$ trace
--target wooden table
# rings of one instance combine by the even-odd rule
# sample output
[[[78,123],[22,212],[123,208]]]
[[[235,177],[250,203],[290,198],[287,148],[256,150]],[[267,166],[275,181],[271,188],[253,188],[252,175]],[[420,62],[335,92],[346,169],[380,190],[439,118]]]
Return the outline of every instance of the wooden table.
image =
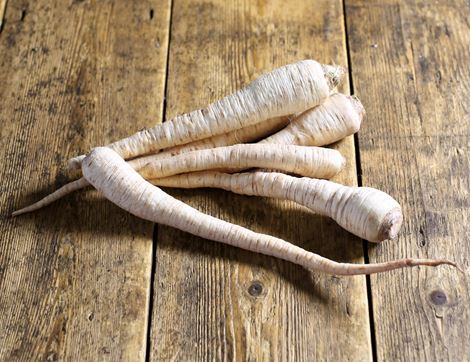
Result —
[[[240,196],[217,190],[169,191],[175,196],[212,215],[290,240],[298,245],[339,261],[377,262],[404,257],[444,257],[456,261],[468,274],[470,253],[469,145],[470,107],[470,33],[468,1],[389,1],[179,0],[172,1],[8,0],[0,38],[0,211],[0,360],[96,361],[139,360],[206,360],[457,361],[470,360],[469,278],[448,267],[399,270],[379,275],[347,278],[317,274],[288,263],[197,238],[174,229],[142,221],[117,208],[94,191],[78,192],[37,213],[11,219],[10,212],[47,194],[66,182],[63,166],[67,158],[208,103],[231,92],[273,67],[306,58],[348,66],[349,74],[341,90],[359,95],[367,112],[360,134],[336,145],[348,159],[348,168],[336,180],[349,184],[360,184],[383,189],[401,202],[406,217],[399,239],[369,246],[339,228],[334,222],[314,215],[291,203]]]

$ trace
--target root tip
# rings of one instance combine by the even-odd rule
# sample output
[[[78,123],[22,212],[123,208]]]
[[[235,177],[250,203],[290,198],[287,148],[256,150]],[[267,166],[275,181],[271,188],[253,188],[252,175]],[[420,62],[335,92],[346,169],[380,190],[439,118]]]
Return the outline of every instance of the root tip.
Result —
[[[465,271],[458,266],[457,263],[451,261],[446,259],[414,259],[410,258],[412,259],[407,259],[406,265],[411,267],[418,266],[430,266],[435,267],[443,265],[448,265],[453,267],[463,274],[466,275]]]
[[[401,227],[403,220],[403,216],[402,212],[400,208],[395,208],[388,212],[385,216],[380,227],[379,232],[378,241],[384,241],[382,240],[392,239],[396,238]]]
[[[86,157],[83,155],[81,155],[68,160],[67,165],[67,170],[70,172],[77,171],[81,169],[81,164],[83,160]]]
[[[18,210],[17,210],[11,213],[11,216],[12,218],[28,212],[26,209],[20,209]]]
[[[322,67],[330,89],[335,89],[340,83],[345,72],[346,71],[344,67],[336,65],[327,65],[323,64]]]
[[[447,260],[443,259],[439,260],[437,260],[435,265],[437,266],[442,265],[447,265],[451,266],[456,269],[461,273],[464,275],[466,275],[465,271],[461,268],[459,266],[457,263]]]
[[[455,268],[461,273],[466,276],[467,275],[465,271],[456,263],[455,262],[447,261],[447,263],[445,263]]]
[[[359,115],[361,119],[361,121],[365,114],[366,113],[365,108],[362,103],[357,96],[353,95],[348,97],[353,107]]]

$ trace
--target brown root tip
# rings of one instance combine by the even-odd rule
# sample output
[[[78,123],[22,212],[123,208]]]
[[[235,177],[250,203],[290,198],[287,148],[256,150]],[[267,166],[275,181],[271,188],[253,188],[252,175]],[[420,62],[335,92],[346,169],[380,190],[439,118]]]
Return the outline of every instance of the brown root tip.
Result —
[[[365,109],[362,103],[357,96],[353,95],[352,96],[348,96],[348,98],[350,101],[354,109],[356,110],[360,117],[362,119],[366,113],[365,110]]]
[[[67,169],[69,172],[81,170],[81,163],[85,157],[86,156],[82,155],[77,157],[76,157],[69,160],[67,164]]]
[[[324,72],[326,78],[330,89],[333,89],[337,87],[340,83],[345,72],[345,68],[342,67],[337,65],[328,65],[322,64],[322,68]]]
[[[35,211],[41,208],[42,206],[37,207],[37,203],[30,205],[21,209],[12,212],[11,217],[15,217],[20,215]]]
[[[24,209],[15,210],[17,211],[12,212],[11,217],[15,217],[28,212],[26,209],[27,208],[22,208]]]
[[[378,241],[384,241],[382,240],[392,239],[396,238],[401,227],[403,220],[403,216],[402,212],[400,208],[395,208],[388,212],[385,216],[380,227],[378,237]]]
[[[450,261],[446,259],[407,259],[407,266],[413,267],[418,266],[427,266],[436,267],[442,265],[448,265],[453,267],[465,275],[465,272],[454,262]]]

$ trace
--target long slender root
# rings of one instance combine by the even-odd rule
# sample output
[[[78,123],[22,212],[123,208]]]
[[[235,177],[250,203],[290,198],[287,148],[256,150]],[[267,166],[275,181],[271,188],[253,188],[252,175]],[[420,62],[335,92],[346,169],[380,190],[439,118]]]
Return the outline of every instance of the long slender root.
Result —
[[[342,68],[337,66],[324,66],[313,60],[306,60],[283,66],[261,76],[242,89],[222,99],[211,104],[204,109],[178,116],[153,128],[145,130],[113,143],[108,146],[126,159],[132,158],[167,148],[218,135],[249,126],[275,117],[279,117],[302,112],[317,105],[324,99],[330,95],[332,86],[336,86],[342,76]],[[83,159],[83,155],[69,160],[69,169],[78,169]]]
[[[204,172],[192,173],[157,179],[149,180],[152,184],[160,186],[190,188],[205,187],[215,187],[240,194],[279,198],[294,201],[309,208],[315,213],[333,218],[340,226],[363,239],[374,242],[395,238],[401,226],[403,218],[400,205],[389,195],[373,188],[344,186],[330,181],[307,178],[299,178],[273,172],[251,172],[236,174],[228,174],[217,172],[206,171]]]
[[[48,195],[34,204],[28,206],[13,212],[11,216],[17,216],[26,213],[35,211],[44,207],[73,192],[88,186],[90,184],[83,177],[77,180],[69,183],[60,188],[51,194]]]
[[[295,263],[314,271],[346,276],[378,273],[406,267],[447,265],[456,266],[453,262],[447,260],[405,259],[376,264],[363,264],[339,263],[305,250],[284,240],[269,235],[257,233],[237,225],[229,223],[200,212],[180,201],[175,199],[144,179],[117,154],[108,148],[96,148],[85,159],[82,165],[84,177],[99,191],[103,193],[106,198],[125,210],[141,218],[154,222],[168,225],[207,239],[213,240],[244,249],[272,256]]]

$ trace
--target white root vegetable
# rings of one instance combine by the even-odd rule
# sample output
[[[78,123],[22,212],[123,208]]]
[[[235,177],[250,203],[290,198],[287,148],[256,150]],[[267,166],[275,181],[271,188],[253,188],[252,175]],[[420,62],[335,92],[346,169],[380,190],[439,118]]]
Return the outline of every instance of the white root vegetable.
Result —
[[[222,99],[211,104],[206,108],[178,116],[153,128],[142,131],[107,146],[112,149],[125,159],[133,158],[144,154],[225,133],[252,125],[273,118],[301,112],[317,105],[330,94],[331,90],[338,84],[343,72],[341,67],[324,65],[312,60],[306,60],[283,66],[261,76],[242,89]],[[83,155],[69,160],[69,169],[79,169]]]
[[[340,93],[336,93],[326,99],[318,106],[312,109],[306,111],[296,117],[283,129],[258,143],[283,144],[287,144],[311,146],[321,146],[331,144],[357,132],[360,127],[364,113],[364,108],[359,100],[353,96],[348,96]]]
[[[154,155],[154,159],[164,158],[195,150],[227,146],[239,143],[251,142],[257,139],[261,139],[258,143],[283,144],[310,146],[324,146],[338,141],[357,132],[360,127],[365,110],[358,98],[352,96],[348,96],[340,93],[336,93],[325,99],[320,105],[295,116],[275,118],[261,123],[225,134],[212,137],[167,149]],[[131,161],[144,165],[153,155],[138,157]],[[266,138],[262,139],[264,133]],[[226,170],[225,172],[236,170]]]
[[[294,201],[310,209],[318,214],[330,217],[345,229],[363,239],[373,242],[377,242],[395,238],[401,226],[403,218],[400,205],[389,195],[376,189],[365,187],[354,187],[344,186],[330,181],[307,178],[298,178],[279,173],[269,172],[255,172],[235,174],[229,174],[217,172],[204,171],[158,179],[149,180],[153,184],[159,186],[187,188],[209,187],[222,189],[240,194],[277,198]]]
[[[330,178],[337,174],[345,166],[345,159],[338,151],[326,148],[285,145],[253,144],[244,144],[189,152],[169,158],[159,159],[158,155],[146,157],[147,163],[142,166],[140,159],[132,160],[127,163],[136,170],[145,178],[161,178],[184,173],[225,167],[242,168],[251,168],[256,167],[269,168],[311,177],[322,178]],[[87,182],[82,178],[64,186],[37,202],[31,205],[16,211],[11,215],[15,216],[40,209],[74,191],[88,186]]]
[[[184,153],[199,150],[228,146],[256,141],[263,139],[275,133],[287,125],[294,116],[285,116],[283,117],[277,117],[243,128],[219,135],[192,142],[187,144],[171,147],[154,154],[147,155],[132,159],[131,161],[135,169],[138,169],[143,166],[151,160],[167,158],[175,156]]]
[[[79,179],[66,184],[55,191],[36,202],[13,212],[11,216],[19,216],[19,215],[35,211],[47,206],[65,196],[73,192],[86,187],[90,185],[83,177]]]
[[[322,104],[294,118],[285,128],[260,142],[274,144],[324,145],[338,140],[357,131],[360,126],[364,110],[360,101],[355,98],[341,94],[334,94],[326,99]],[[137,171],[149,162],[163,159],[171,155],[188,152],[194,149],[205,149],[224,145],[239,137],[246,140],[251,131],[256,134],[265,130],[268,131],[271,126],[280,126],[285,118],[275,118],[249,127],[231,132],[229,135],[225,134],[180,146],[174,147],[154,155],[149,155],[133,159],[129,162]],[[82,178],[61,188],[34,204],[17,211],[13,215],[34,211],[46,206],[72,192],[83,188],[89,185]],[[225,164],[220,171],[227,172],[240,172],[244,168],[234,168],[230,169]]]
[[[300,265],[311,270],[338,275],[348,275],[369,274],[387,271],[399,268],[422,265],[435,266],[443,264],[456,265],[448,260],[410,259],[397,260],[378,264],[367,264],[363,265],[347,263],[338,263],[303,249],[281,239],[271,236],[254,232],[245,228],[221,220],[200,212],[186,204],[172,197],[143,179],[139,174],[116,153],[108,148],[96,148],[84,159],[82,167],[83,174],[87,181],[91,184],[108,199],[125,210],[141,218],[154,222],[171,226],[201,237],[256,252],[280,258]]]
[[[310,109],[295,117],[292,120],[286,127],[270,136],[258,142],[258,144],[285,144],[309,146],[321,146],[333,143],[353,134],[359,130],[364,113],[364,108],[358,98],[337,93],[325,99],[318,107]],[[237,169],[225,167],[217,171],[227,173],[234,173],[243,171],[242,167]]]
[[[182,154],[169,158],[153,160],[149,157],[149,162],[138,171],[145,178],[165,177],[183,173],[226,167],[243,168],[250,168],[254,167],[269,168],[306,176],[321,178],[331,178],[343,169],[346,161],[342,155],[334,149],[288,145],[252,144],[243,144],[224,147],[220,147],[212,149],[194,151]]]

